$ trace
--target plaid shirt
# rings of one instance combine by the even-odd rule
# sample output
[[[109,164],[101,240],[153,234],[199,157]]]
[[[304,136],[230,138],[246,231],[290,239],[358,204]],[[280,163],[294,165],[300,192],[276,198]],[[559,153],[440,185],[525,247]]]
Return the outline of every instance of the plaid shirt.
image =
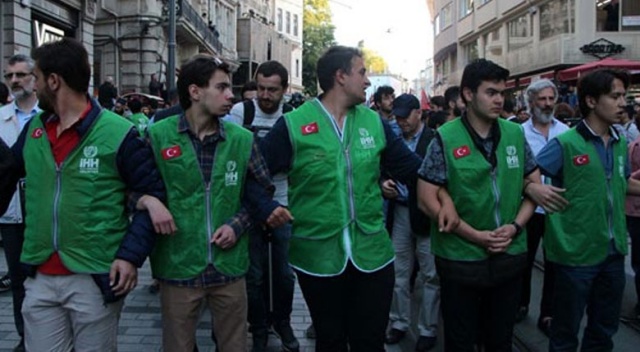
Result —
[[[184,113],[182,114],[178,124],[178,133],[186,133],[189,137],[196,153],[203,178],[207,182],[210,180],[214,162],[215,151],[218,141],[227,139],[223,124],[220,123],[217,131],[212,134],[207,136],[202,141],[189,129],[189,125]],[[185,280],[162,280],[163,282],[180,287],[203,288],[214,286],[227,284],[240,279],[242,277],[233,277],[227,276],[217,271],[212,264],[209,264],[204,271],[197,276],[193,278]],[[266,189],[273,190],[273,185],[266,164],[259,151],[257,144],[253,143],[252,150],[248,166],[248,172],[252,174],[257,182]],[[225,224],[231,226],[238,237],[253,225],[247,210],[244,207]]]

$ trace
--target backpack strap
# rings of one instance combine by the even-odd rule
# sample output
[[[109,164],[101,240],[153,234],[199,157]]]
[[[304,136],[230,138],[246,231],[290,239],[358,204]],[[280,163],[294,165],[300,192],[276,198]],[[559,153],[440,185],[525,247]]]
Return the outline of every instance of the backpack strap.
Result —
[[[253,121],[255,117],[255,108],[253,100],[246,100],[244,101],[243,102],[243,127],[247,128],[247,129],[251,130],[251,126]]]

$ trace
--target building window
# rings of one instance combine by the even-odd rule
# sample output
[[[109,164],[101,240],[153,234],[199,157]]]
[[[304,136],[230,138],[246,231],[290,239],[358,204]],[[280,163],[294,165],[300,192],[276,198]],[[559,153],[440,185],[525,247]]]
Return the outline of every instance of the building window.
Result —
[[[500,29],[497,29],[492,32],[492,40],[495,41],[499,41],[500,39]]]
[[[640,2],[629,0],[596,0],[596,25],[597,31],[636,31],[640,30]]]
[[[465,46],[464,47],[464,52],[466,56],[466,62],[469,63],[479,58],[478,51],[478,47],[477,40]]]
[[[532,21],[530,14],[525,14],[513,20],[508,23],[508,41],[507,43],[509,51],[513,51],[531,44],[533,41],[533,33],[532,28],[530,24]]]
[[[440,18],[440,14],[437,14],[434,21],[434,34],[435,36],[439,35],[439,34],[441,30],[440,22],[441,22]]]
[[[479,6],[483,5],[491,1],[492,0],[479,0]]]
[[[299,15],[295,14],[293,16],[293,35],[297,37],[298,35],[298,16]]]
[[[575,32],[575,20],[574,16],[575,12],[575,0],[555,0],[540,6],[540,41],[560,34]]]
[[[473,12],[473,10],[474,0],[459,0],[459,4],[460,14],[459,18],[461,19]]]
[[[296,59],[295,64],[296,70],[295,68],[296,72],[296,78],[299,78],[300,76],[300,60],[298,59]]]
[[[283,13],[281,8],[278,8],[277,11],[277,30],[278,32],[282,32],[283,26]]]
[[[286,11],[286,33],[289,34],[291,33],[291,13],[288,11]]]

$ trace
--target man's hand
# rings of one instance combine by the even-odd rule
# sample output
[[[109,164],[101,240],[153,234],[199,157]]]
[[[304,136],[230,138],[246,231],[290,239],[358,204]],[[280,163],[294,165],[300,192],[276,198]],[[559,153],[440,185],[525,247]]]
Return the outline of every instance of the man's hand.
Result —
[[[293,221],[293,218],[291,214],[288,209],[282,206],[276,207],[267,219],[267,225],[273,228],[277,228]]]
[[[441,206],[440,210],[438,213],[438,228],[440,232],[451,233],[459,226],[460,222],[460,218],[452,201],[445,201]]]
[[[177,229],[172,215],[162,202],[153,196],[143,195],[138,202],[137,208],[144,210],[148,210],[150,216],[156,233],[164,235],[170,235],[175,233]]]
[[[535,203],[539,205],[548,213],[558,212],[563,210],[569,203],[561,194],[566,191],[566,189],[538,183],[530,183],[526,188],[526,195],[530,197]]]
[[[498,233],[498,234],[494,231],[477,231],[474,235],[474,241],[479,245],[486,249],[490,253],[494,254],[503,252],[507,249],[511,242],[511,237],[505,237],[504,233]]]
[[[381,187],[382,193],[384,198],[390,199],[394,199],[398,197],[398,192],[396,187],[396,183],[391,179],[387,179],[381,183]]]
[[[133,290],[137,284],[137,268],[131,263],[125,260],[119,259],[115,259],[111,266],[110,273],[109,272],[110,284],[112,290],[116,296],[123,295]]]
[[[231,226],[225,224],[219,227],[213,234],[211,242],[223,249],[227,249],[233,247],[237,240],[235,232]]]

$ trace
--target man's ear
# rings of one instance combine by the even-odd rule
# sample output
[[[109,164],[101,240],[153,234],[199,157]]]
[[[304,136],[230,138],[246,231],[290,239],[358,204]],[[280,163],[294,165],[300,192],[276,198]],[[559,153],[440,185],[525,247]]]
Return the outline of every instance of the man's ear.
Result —
[[[199,87],[195,84],[191,84],[190,86],[189,84],[188,90],[190,97],[192,101],[199,101],[201,98],[201,91]]]
[[[467,102],[473,101],[472,100],[473,96],[473,92],[470,88],[466,87],[462,88],[461,94],[464,98],[463,100]],[[453,104],[452,108],[454,108],[456,104],[456,101],[454,101],[449,103],[450,105]]]
[[[50,73],[46,78],[46,84],[49,90],[53,91],[57,91],[60,87],[62,83],[62,77],[55,73]]]
[[[586,96],[585,100],[587,105],[590,109],[594,109],[597,104],[597,99],[591,96]]]

